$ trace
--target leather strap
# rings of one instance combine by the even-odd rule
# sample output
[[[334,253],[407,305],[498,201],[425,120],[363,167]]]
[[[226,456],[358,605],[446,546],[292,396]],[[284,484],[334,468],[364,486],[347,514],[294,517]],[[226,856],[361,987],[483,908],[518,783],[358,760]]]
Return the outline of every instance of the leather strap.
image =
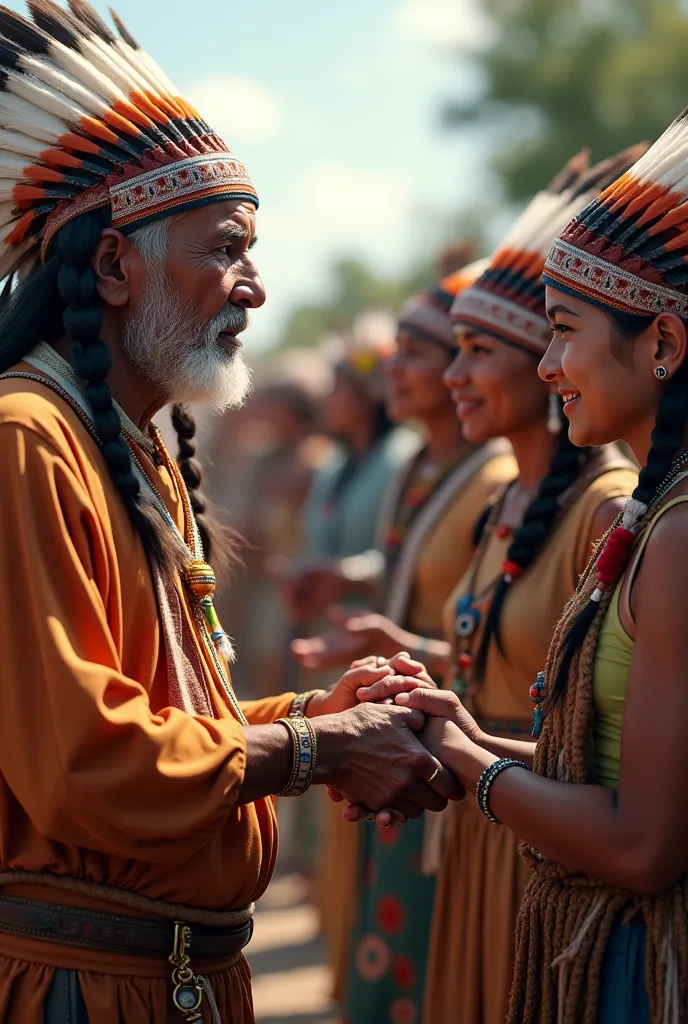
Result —
[[[154,921],[65,906],[47,902],[0,895],[0,932],[23,935],[28,937],[112,953],[168,958],[173,950],[175,925],[170,921]],[[244,925],[232,928],[216,928],[199,925],[190,926],[191,934],[190,955],[197,961],[223,960],[239,954],[252,938],[253,924],[252,918]]]

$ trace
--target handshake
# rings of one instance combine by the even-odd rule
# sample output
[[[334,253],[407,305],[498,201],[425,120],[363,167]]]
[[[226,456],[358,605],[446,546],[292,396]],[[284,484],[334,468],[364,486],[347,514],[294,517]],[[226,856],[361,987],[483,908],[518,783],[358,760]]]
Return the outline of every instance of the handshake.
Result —
[[[318,758],[314,781],[327,785],[332,799],[348,803],[343,815],[348,821],[375,820],[383,828],[420,816],[424,810],[442,811],[449,800],[459,800],[466,794],[449,769],[442,764],[442,751],[446,733],[461,711],[472,722],[452,693],[437,690],[423,665],[401,652],[388,660],[371,657],[355,663],[330,691],[314,698],[308,711],[318,740]]]

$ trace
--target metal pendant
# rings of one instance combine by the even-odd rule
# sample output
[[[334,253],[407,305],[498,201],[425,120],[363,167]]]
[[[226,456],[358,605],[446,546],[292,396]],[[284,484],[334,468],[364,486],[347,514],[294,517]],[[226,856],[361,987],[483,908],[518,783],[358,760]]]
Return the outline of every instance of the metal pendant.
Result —
[[[203,989],[200,983],[191,982],[193,983],[184,983],[177,985],[173,992],[173,1002],[176,1008],[183,1014],[187,1024],[202,1024],[203,1017],[200,1011],[203,999]]]

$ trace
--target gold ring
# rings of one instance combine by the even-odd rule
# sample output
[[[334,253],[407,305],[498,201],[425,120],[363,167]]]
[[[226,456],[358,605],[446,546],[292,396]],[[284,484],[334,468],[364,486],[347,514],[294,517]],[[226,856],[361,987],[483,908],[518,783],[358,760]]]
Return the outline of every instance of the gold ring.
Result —
[[[442,770],[443,766],[435,757],[434,759],[436,763],[436,767],[431,777],[427,780],[427,784],[432,784],[438,776]]]
[[[364,819],[368,822],[372,822],[376,821],[376,816],[375,812],[373,812],[369,811],[364,814]]]

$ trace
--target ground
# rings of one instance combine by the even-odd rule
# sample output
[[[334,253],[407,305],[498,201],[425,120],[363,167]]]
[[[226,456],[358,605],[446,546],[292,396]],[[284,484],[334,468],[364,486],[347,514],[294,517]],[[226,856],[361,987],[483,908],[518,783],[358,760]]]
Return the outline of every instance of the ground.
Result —
[[[324,962],[322,944],[318,934],[317,912],[307,899],[307,889],[302,876],[279,871],[259,906],[253,940],[247,950],[253,976],[256,1017],[259,1024],[338,1024],[329,999],[330,977]]]

